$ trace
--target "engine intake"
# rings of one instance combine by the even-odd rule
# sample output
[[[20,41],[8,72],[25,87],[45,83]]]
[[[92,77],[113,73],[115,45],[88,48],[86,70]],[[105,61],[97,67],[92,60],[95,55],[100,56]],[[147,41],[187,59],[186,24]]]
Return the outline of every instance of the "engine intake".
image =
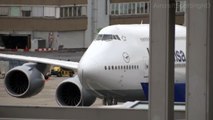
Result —
[[[79,79],[78,76],[73,77],[75,78],[70,78],[66,80],[65,79],[62,83],[61,82],[57,88],[56,93],[56,100],[59,105],[64,106],[88,106],[92,105],[95,101],[96,100],[96,96],[94,96],[91,92],[84,89],[83,89]]]
[[[35,63],[27,63],[21,66],[16,67],[12,69],[6,74],[5,79],[5,84],[6,90],[10,96],[17,97],[23,98],[32,96],[40,92],[42,89],[44,85],[44,78],[43,74],[39,71],[37,70],[36,65]]]

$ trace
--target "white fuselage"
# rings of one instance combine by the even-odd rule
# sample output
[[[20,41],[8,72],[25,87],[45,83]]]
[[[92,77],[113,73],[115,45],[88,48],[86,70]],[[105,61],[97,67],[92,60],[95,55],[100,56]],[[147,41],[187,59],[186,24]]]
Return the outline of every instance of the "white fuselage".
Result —
[[[139,99],[143,99],[144,97],[143,91],[141,86],[141,82],[148,82],[149,53],[149,24],[139,24],[137,25],[119,25],[109,26],[101,30],[98,34],[96,39],[92,43],[89,47],[83,56],[79,64],[78,74],[83,86],[96,92],[98,96],[112,96],[118,98]],[[175,82],[184,82],[185,78],[185,63],[186,59],[185,48],[186,29],[182,26],[176,26],[176,35],[175,60]]]

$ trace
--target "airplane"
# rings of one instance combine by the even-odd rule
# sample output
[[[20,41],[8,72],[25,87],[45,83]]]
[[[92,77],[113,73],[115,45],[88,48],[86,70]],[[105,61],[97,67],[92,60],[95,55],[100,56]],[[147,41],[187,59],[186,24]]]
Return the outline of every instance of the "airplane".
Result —
[[[56,100],[59,105],[64,106],[89,106],[93,104],[97,97],[103,99],[105,105],[112,105],[117,104],[117,102],[133,101],[138,100],[145,100],[146,98],[144,91],[141,86],[141,83],[148,83],[149,79],[148,71],[149,69],[149,24],[127,24],[125,25],[113,25],[103,28],[98,34],[86,51],[79,62],[66,61],[53,59],[33,57],[16,55],[0,54],[1,58],[13,59],[16,60],[28,61],[30,62],[9,70],[5,77],[4,83],[7,93],[13,97],[22,98],[30,97],[40,92],[44,85],[44,76],[49,68],[50,65],[55,65],[74,70],[76,75],[63,81],[57,86],[56,93]],[[175,83],[185,83],[186,46],[186,27],[178,25],[175,25],[175,55],[174,53],[175,61]]]

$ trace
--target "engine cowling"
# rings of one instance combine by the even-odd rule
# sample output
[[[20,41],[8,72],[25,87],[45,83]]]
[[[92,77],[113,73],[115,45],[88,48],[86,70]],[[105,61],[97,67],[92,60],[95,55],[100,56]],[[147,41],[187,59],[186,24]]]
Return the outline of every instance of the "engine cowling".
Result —
[[[41,91],[44,86],[44,78],[43,74],[39,71],[37,70],[36,65],[38,64],[34,63],[27,63],[21,66],[16,67],[12,69],[6,74],[4,83],[6,88],[6,90],[8,93],[10,95],[14,97],[25,98],[25,97],[29,97],[35,95]]]
[[[90,92],[92,91],[86,90],[83,88],[81,83],[77,75],[73,78],[70,78],[66,80],[65,80],[61,83],[59,85],[56,90],[56,100],[59,105],[64,106],[89,106],[91,105],[95,102],[96,98],[97,97]]]

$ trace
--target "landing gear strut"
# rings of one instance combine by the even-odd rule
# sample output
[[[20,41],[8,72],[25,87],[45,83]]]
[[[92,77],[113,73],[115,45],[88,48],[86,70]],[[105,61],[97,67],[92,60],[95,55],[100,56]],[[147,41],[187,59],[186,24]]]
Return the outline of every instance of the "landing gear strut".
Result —
[[[103,105],[117,105],[117,100],[113,98],[104,98],[103,101]]]

